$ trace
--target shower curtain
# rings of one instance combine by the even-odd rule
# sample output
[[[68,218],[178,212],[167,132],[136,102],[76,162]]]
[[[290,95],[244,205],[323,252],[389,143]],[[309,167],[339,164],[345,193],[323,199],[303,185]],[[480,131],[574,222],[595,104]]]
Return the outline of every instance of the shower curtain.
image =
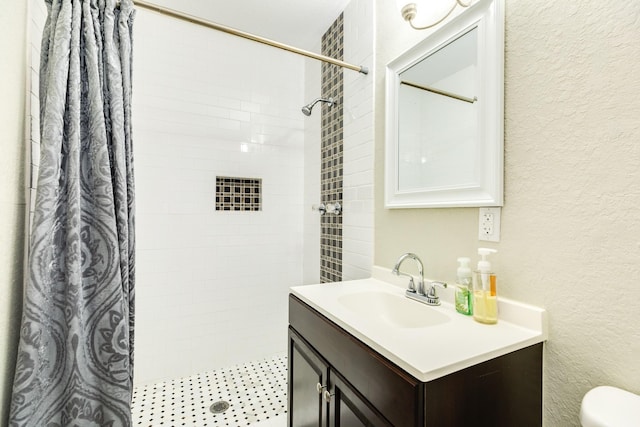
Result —
[[[133,361],[134,241],[134,193],[131,127],[131,71],[133,6],[129,0],[75,0],[46,0],[49,13],[43,35],[40,75],[41,159],[25,287],[20,338],[9,420],[11,426],[130,426]]]

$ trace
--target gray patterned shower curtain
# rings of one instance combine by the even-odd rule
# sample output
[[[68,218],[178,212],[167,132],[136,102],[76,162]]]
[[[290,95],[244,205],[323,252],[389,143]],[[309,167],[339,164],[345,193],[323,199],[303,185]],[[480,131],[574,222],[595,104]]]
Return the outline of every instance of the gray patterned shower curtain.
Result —
[[[10,412],[10,425],[42,427],[67,426],[130,426],[133,361],[134,245],[134,192],[131,126],[132,29],[134,12],[131,0],[46,0],[49,13],[43,35],[40,76],[41,158],[29,258],[16,370]]]

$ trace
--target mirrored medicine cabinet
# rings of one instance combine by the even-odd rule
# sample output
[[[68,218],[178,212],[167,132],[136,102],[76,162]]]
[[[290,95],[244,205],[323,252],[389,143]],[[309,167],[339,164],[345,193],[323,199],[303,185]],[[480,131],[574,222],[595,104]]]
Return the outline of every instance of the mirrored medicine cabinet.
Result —
[[[501,206],[503,202],[503,128],[504,0],[479,0],[455,18],[438,29],[418,44],[388,64],[386,70],[385,207],[394,208]]]

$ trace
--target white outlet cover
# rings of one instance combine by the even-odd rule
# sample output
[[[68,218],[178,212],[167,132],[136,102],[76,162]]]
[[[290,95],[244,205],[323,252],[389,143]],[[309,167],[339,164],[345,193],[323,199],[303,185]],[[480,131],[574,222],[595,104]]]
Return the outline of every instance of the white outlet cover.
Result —
[[[478,237],[480,241],[500,242],[500,225],[501,207],[491,207],[489,208],[480,208],[479,210],[478,233]],[[489,228],[490,228],[492,232],[488,233],[485,231],[487,227],[485,227],[485,215],[489,215],[492,217],[493,223]]]

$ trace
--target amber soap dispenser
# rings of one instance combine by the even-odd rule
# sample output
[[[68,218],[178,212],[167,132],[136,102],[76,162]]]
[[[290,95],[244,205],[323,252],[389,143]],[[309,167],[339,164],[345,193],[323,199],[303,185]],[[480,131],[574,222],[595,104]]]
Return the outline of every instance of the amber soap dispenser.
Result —
[[[496,283],[496,275],[492,272],[491,265],[487,258],[491,254],[498,252],[494,249],[482,248],[478,248],[478,254],[482,257],[473,276],[473,319],[481,323],[488,324],[493,324],[497,323],[498,318]]]

